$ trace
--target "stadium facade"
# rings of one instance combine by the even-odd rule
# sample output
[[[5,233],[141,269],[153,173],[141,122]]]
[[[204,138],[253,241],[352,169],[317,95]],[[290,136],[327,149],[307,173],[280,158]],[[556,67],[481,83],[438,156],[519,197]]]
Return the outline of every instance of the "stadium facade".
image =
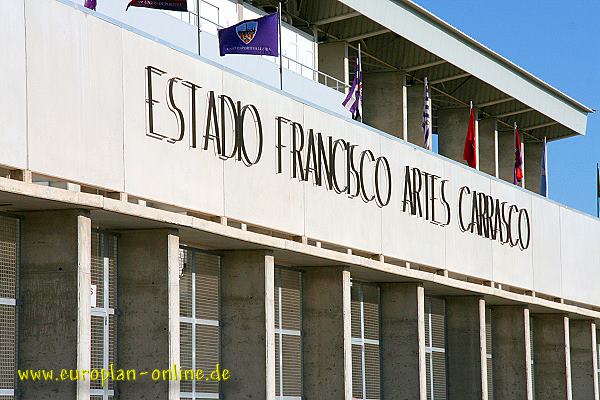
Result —
[[[203,0],[187,14],[125,8],[125,1],[99,1],[97,13],[68,0],[12,0],[0,2],[1,73],[0,123],[0,399],[54,400],[147,399],[325,399],[330,400],[375,399],[598,399],[598,345],[595,321],[600,318],[600,221],[539,196],[543,143],[585,133],[589,109],[408,0],[288,0],[284,8],[282,88],[277,60],[266,57],[219,56],[215,29],[275,10],[273,1]],[[18,378],[17,370],[87,370],[114,367],[149,371],[172,368],[212,370],[218,364],[232,373],[229,381],[202,380],[35,382]],[[364,122],[353,121],[341,104],[351,81],[358,42],[363,50]],[[478,168],[467,167],[461,159],[471,100],[477,112]],[[423,78],[431,84],[436,152],[423,149]],[[515,122],[523,134],[524,178],[520,186],[513,184]]]

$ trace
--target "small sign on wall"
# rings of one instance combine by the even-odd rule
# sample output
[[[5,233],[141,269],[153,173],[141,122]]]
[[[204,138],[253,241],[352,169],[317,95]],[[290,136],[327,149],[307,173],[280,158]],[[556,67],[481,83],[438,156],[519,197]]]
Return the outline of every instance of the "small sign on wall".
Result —
[[[92,284],[91,287],[91,293],[90,291],[91,297],[91,307],[95,308],[96,306],[97,308],[97,285]]]

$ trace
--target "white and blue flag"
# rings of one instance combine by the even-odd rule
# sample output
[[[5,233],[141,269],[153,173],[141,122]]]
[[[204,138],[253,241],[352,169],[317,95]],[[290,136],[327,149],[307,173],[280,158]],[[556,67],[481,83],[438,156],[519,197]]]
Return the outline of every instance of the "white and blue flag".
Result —
[[[424,147],[429,150],[432,150],[432,129],[431,106],[431,101],[429,88],[427,76],[424,79],[424,104],[423,121],[422,125],[424,134]]]

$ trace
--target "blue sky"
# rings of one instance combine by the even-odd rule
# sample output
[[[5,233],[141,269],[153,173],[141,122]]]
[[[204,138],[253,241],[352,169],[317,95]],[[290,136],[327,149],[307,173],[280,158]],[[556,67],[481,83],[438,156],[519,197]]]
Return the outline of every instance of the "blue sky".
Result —
[[[510,0],[492,1],[470,0],[414,0],[419,4],[475,39],[499,53],[575,99],[594,109],[600,110],[600,0]],[[549,179],[550,198],[579,210],[596,215],[596,163],[600,161],[600,111],[589,116],[586,136],[564,139],[548,145]]]

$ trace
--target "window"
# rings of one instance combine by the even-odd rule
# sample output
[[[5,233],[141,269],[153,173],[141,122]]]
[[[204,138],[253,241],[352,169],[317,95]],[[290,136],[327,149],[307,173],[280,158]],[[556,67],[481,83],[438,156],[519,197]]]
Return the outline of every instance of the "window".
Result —
[[[182,373],[188,370],[197,370],[212,371],[220,361],[220,257],[190,248],[181,248],[180,253],[180,360]],[[181,380],[180,385],[180,398],[185,399],[218,399],[220,387],[218,381],[196,381],[194,373],[194,380]]]
[[[302,398],[302,279],[301,272],[279,267],[275,267],[275,314],[275,340],[276,384],[276,398],[289,400]]]
[[[532,391],[532,399],[535,399],[535,384],[534,363],[534,334],[533,317],[529,317],[530,333],[530,343],[531,365],[531,371]]]
[[[380,399],[380,350],[379,346],[380,320],[380,294],[377,286],[357,282],[353,282],[351,294],[351,321],[352,343],[352,390],[354,399],[367,400],[375,400]]]
[[[104,231],[92,230],[91,266],[91,369],[108,369],[111,363],[116,366],[116,325],[115,312],[117,301],[116,281],[118,244],[116,235]],[[90,400],[104,400],[113,399],[115,390],[115,382],[107,381],[103,387],[101,381],[91,381],[90,386]]]
[[[426,366],[427,394],[427,400],[445,400],[447,397],[446,378],[445,339],[445,303],[443,299],[430,297],[425,297],[425,304]]]
[[[15,382],[17,353],[17,305],[18,283],[19,251],[20,225],[18,219],[0,215],[0,399],[15,400],[16,383]]]

